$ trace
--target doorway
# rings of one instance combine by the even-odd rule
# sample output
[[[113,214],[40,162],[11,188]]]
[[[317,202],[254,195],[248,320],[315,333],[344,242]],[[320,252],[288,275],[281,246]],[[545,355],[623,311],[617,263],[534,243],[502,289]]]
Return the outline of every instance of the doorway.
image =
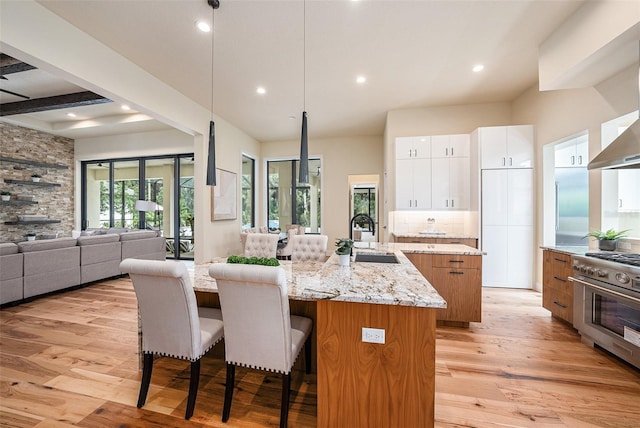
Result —
[[[379,197],[378,193],[379,185],[379,175],[351,175],[348,177],[349,183],[349,198],[350,202],[349,213],[349,221],[350,235],[354,241],[367,242],[377,242],[379,234],[378,229],[379,220],[378,222]]]

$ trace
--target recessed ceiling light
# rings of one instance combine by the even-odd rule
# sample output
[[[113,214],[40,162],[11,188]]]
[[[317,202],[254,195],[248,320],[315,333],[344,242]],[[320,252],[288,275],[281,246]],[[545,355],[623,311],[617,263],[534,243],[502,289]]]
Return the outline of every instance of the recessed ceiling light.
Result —
[[[260,86],[256,90],[257,93],[262,95],[267,93],[265,88]]]
[[[474,72],[479,72],[483,70],[484,69],[484,65],[480,64],[476,65],[475,65],[472,70]]]
[[[67,113],[67,116],[70,117],[75,118],[76,116],[76,114],[72,112]]]
[[[210,26],[207,22],[203,21],[198,21],[197,24],[197,28],[201,31],[207,33],[211,31],[211,27]]]
[[[131,109],[128,105],[124,104],[121,107],[121,109],[127,111],[131,110]]]
[[[356,81],[359,84],[364,84],[366,81],[367,80],[365,76],[359,75],[361,76],[357,76]]]

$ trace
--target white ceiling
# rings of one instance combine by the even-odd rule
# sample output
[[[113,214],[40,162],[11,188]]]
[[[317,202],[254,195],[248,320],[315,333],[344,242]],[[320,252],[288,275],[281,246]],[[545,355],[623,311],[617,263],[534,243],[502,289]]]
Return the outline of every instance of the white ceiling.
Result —
[[[214,109],[217,114],[260,141],[299,139],[301,113],[305,103],[308,113],[310,138],[359,135],[382,135],[387,111],[413,107],[511,101],[538,81],[538,45],[582,4],[578,0],[467,1],[388,1],[306,0],[269,1],[221,0],[221,6],[215,13]],[[39,0],[42,5],[205,107],[211,104],[211,35],[198,32],[194,23],[200,19],[211,20],[211,9],[204,0],[131,1],[109,0]],[[119,128],[120,105],[109,104],[82,108],[93,119],[92,126],[81,126],[53,111],[4,118],[25,123],[55,122],[60,135],[76,138],[122,132],[139,132]],[[40,97],[39,84],[26,82],[17,92]],[[133,122],[139,128],[162,125],[140,116]],[[97,126],[98,116],[108,116],[109,127]],[[359,73],[367,76],[367,82],[359,87],[354,81]],[[486,65],[482,73],[473,73],[471,69],[477,62]],[[264,96],[257,95],[255,91],[260,84],[268,90]],[[16,73],[0,83],[7,90]],[[48,89],[62,90],[57,83],[48,82]]]

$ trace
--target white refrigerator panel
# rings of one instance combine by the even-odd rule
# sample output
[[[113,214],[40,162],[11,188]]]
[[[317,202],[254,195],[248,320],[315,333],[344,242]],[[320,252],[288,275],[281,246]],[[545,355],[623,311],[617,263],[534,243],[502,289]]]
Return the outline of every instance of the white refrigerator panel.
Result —
[[[507,220],[509,225],[524,225],[528,226],[533,225],[533,169],[510,169],[507,176],[508,194]]]
[[[508,257],[509,253],[508,244],[508,226],[487,226],[482,227],[482,251],[486,253],[482,258],[482,285],[494,287],[508,287]]]
[[[508,210],[508,199],[509,191],[507,178],[508,170],[504,169],[491,169],[482,171],[482,199],[481,203],[482,217],[482,225],[506,225],[508,221],[507,208]]]

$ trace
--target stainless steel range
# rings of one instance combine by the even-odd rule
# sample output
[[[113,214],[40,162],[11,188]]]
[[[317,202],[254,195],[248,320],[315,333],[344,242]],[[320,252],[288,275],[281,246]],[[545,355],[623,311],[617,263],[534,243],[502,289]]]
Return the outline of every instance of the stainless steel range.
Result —
[[[599,253],[587,253],[583,256],[573,256],[573,275],[569,278],[574,284],[574,326],[582,336],[582,342],[591,346],[598,345],[640,369],[640,254],[597,252]]]

